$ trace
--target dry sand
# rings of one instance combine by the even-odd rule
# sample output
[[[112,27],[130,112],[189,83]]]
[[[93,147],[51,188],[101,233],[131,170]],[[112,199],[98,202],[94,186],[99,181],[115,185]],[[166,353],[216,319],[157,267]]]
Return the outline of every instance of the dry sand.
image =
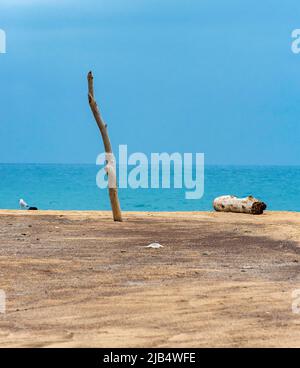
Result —
[[[7,313],[0,315],[0,347],[203,347],[207,346],[244,347],[271,347],[287,346],[300,347],[300,314],[292,313],[292,290],[300,288],[300,213],[268,212],[261,216],[219,213],[125,213],[124,223],[114,223],[109,212],[40,212],[0,211],[0,288],[7,292]],[[154,241],[160,242],[164,247],[159,249],[148,249],[143,247]]]

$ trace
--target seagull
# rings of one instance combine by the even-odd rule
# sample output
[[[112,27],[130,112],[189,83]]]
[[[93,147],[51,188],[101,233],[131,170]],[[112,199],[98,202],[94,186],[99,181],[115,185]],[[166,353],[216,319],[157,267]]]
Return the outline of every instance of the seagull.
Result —
[[[22,209],[33,210],[38,210],[38,208],[36,207],[32,207],[27,204],[23,199],[20,199],[19,202],[19,204]]]
[[[23,209],[28,209],[29,207],[29,205],[22,199],[20,199],[19,202],[20,207]]]

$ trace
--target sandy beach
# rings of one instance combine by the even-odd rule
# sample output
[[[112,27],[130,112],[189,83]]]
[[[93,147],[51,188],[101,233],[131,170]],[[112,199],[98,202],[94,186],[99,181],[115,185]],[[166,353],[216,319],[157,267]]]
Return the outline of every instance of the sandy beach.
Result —
[[[300,288],[300,213],[268,212],[260,216],[210,212],[174,213],[124,213],[124,223],[113,223],[110,212],[44,211],[34,212],[1,210],[0,215],[0,288],[6,292],[7,300],[6,314],[0,314],[0,347],[203,347],[207,346],[224,347],[300,347],[300,315],[292,312],[292,291]],[[157,240],[164,248],[150,249],[144,247]]]

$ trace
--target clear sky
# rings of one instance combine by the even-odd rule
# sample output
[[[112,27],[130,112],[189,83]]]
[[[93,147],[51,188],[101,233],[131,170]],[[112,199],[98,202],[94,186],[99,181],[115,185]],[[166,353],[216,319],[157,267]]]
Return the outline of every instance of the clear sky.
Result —
[[[292,31],[300,26],[300,0],[125,0],[0,0],[0,27],[7,33],[7,54],[0,54],[0,162],[94,163],[98,153],[102,151],[102,142],[87,103],[86,73],[92,68],[95,76],[96,96],[109,129],[113,145],[128,144],[129,151],[158,152],[205,152],[207,164],[300,164],[300,55],[291,53]]]

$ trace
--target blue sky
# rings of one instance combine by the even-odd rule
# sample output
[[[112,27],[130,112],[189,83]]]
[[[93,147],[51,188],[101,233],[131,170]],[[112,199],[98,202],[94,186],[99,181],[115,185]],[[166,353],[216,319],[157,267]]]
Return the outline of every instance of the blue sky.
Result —
[[[86,73],[93,69],[97,99],[109,129],[113,145],[128,144],[129,152],[205,152],[207,164],[300,164],[300,54],[296,55],[291,52],[291,31],[300,27],[300,0],[251,0],[87,0],[83,1],[11,0],[0,0],[0,27],[7,33],[7,54],[0,54],[0,162],[94,163],[98,153],[102,151],[102,142],[87,103]]]

